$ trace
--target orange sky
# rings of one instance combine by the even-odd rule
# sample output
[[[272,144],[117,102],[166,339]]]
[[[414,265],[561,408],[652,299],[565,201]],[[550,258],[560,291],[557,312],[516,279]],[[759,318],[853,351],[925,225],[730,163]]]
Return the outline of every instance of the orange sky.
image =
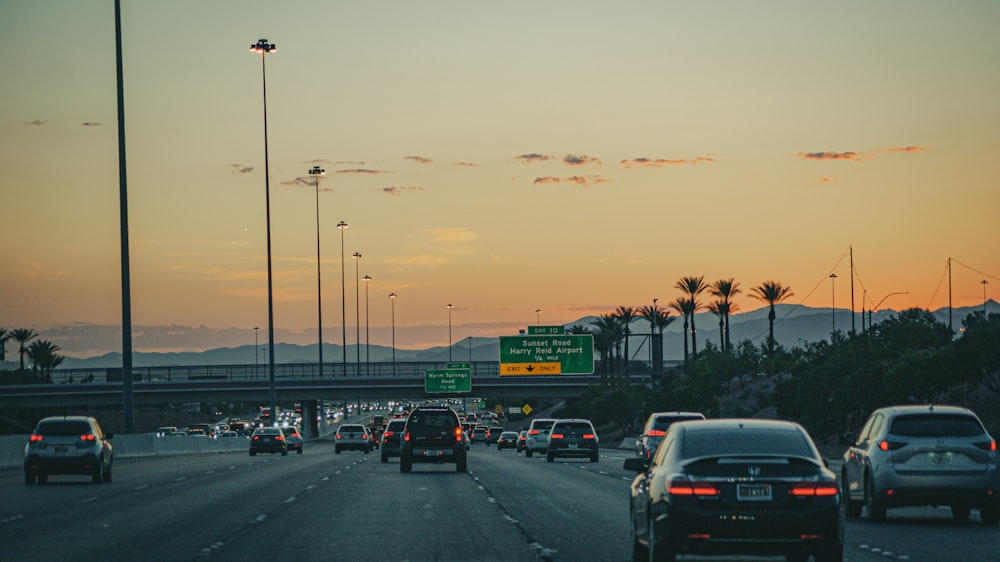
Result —
[[[133,324],[251,328],[267,325],[264,170],[261,59],[247,48],[263,36],[279,46],[267,59],[268,129],[276,326],[296,331],[316,327],[316,193],[307,169],[325,167],[319,194],[324,331],[335,344],[341,324],[341,238],[335,224],[345,220],[345,314],[349,327],[366,304],[355,279],[369,274],[370,325],[390,325],[389,292],[397,293],[397,326],[446,325],[450,302],[455,327],[478,323],[535,324],[555,324],[680,296],[672,286],[679,277],[734,278],[742,284],[741,310],[758,308],[748,289],[772,278],[793,288],[792,304],[850,307],[849,248],[854,251],[856,310],[886,298],[883,308],[948,306],[947,258],[951,257],[954,305],[972,306],[1000,292],[1000,227],[995,217],[1000,201],[994,162],[1000,121],[1000,3],[901,1],[827,3],[509,2],[494,4],[459,2],[216,2],[122,3]],[[0,273],[0,328],[120,324],[121,316],[113,5],[69,1],[0,3],[0,26],[7,43],[0,64],[0,180],[4,268]]]

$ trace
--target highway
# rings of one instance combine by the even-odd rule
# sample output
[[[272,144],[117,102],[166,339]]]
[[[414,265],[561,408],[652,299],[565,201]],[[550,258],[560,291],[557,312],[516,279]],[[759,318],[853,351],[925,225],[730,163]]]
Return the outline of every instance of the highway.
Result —
[[[238,453],[116,460],[113,483],[94,486],[87,477],[53,476],[46,486],[25,486],[21,469],[0,470],[0,487],[5,500],[0,507],[0,560],[272,560],[281,558],[315,560],[511,560],[630,560],[627,492],[633,475],[621,469],[628,451],[605,449],[598,464],[576,459],[550,463],[477,443],[470,452],[468,474],[455,473],[453,465],[415,465],[412,474],[400,474],[397,458],[381,464],[378,453],[334,452],[332,440],[307,442],[304,454],[250,456]],[[954,523],[947,509],[917,508],[890,511],[888,521],[880,524],[861,519],[847,522],[845,559],[852,561],[1000,560],[1000,527],[981,525],[975,512],[967,523]],[[699,557],[681,557],[685,560],[723,560]]]

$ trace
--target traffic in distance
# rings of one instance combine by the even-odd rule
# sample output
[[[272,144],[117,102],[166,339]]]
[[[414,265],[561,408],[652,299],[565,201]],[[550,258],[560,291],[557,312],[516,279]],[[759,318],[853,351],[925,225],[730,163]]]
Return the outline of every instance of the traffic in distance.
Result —
[[[934,518],[919,525],[944,525],[943,534],[956,531],[937,516],[937,508],[946,508],[954,525],[977,525],[996,539],[1000,507],[1000,473],[996,443],[972,410],[938,405],[885,407],[873,412],[858,434],[845,435],[842,459],[824,458],[805,428],[791,421],[750,419],[707,419],[699,412],[653,412],[636,439],[604,444],[591,420],[542,416],[510,422],[503,413],[461,411],[461,400],[354,407],[331,414],[330,433],[304,444],[295,411],[260,411],[254,420],[227,419],[216,424],[191,424],[185,431],[163,426],[155,435],[166,439],[245,439],[250,457],[265,453],[287,456],[293,451],[307,460],[326,454],[356,453],[363,460],[380,450],[380,461],[365,470],[395,461],[397,471],[412,478],[445,472],[480,473],[492,466],[513,470],[506,459],[544,457],[545,462],[583,467],[612,457],[617,467],[594,469],[628,484],[619,491],[628,498],[628,511],[617,511],[631,560],[676,560],[691,556],[783,558],[790,561],[862,560],[867,552],[851,533],[892,535],[893,525],[872,530],[867,525],[892,523],[898,510],[904,523],[914,516],[905,508],[930,510]],[[39,421],[24,447],[24,482],[30,487],[45,485],[70,490],[84,478],[94,483],[111,484],[114,461],[113,435],[103,432],[96,419],[84,416],[50,416]],[[563,476],[551,475],[550,501],[576,502],[558,493]],[[512,495],[520,480],[513,476],[496,484]],[[518,555],[484,553],[471,559],[521,559]],[[440,494],[460,484],[438,480],[433,488]],[[582,559],[550,553],[540,557],[547,559]],[[384,559],[376,553],[360,559]]]

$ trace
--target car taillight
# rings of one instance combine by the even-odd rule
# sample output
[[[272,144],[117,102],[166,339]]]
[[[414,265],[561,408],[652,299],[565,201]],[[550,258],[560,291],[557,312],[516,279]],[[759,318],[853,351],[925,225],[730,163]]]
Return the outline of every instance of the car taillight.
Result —
[[[89,434],[83,434],[78,437],[82,441],[96,441],[96,437],[91,433],[87,433]]]
[[[403,434],[403,441],[408,442],[410,441],[410,434],[409,430],[405,430]]]
[[[789,490],[790,495],[798,497],[825,496],[835,496],[840,492],[834,483],[827,483],[801,483],[793,485]]]
[[[457,442],[462,442],[463,440],[463,432],[461,427],[456,427],[454,431],[454,434]]]
[[[986,442],[978,442],[974,445],[986,451],[993,452],[997,450],[996,442],[995,440],[991,440]]]
[[[274,438],[274,439],[279,441],[284,440],[284,437],[280,435],[276,435]]]
[[[661,430],[651,430],[645,435],[652,437],[660,437],[665,436],[666,432],[667,431]]]
[[[537,430],[531,430],[527,433],[530,435],[538,435],[539,433],[539,431]]]
[[[565,435],[561,434],[556,434],[552,433],[554,434],[550,434],[550,437],[554,439],[563,439]]]
[[[336,439],[338,440],[341,439],[341,434],[338,432],[336,435]]]
[[[905,446],[905,443],[897,442],[892,442],[884,440],[878,443],[878,447],[883,451],[897,450]]]
[[[717,496],[721,493],[713,484],[692,482],[684,478],[675,478],[668,483],[667,492],[672,495],[695,496],[706,497]]]
[[[596,438],[595,434],[587,433],[585,434],[583,434],[583,438],[586,439],[594,439]]]
[[[44,440],[44,436],[37,434],[32,434],[29,438],[30,443],[31,442],[40,442]]]
[[[256,441],[260,439],[260,436],[258,435],[254,435],[253,437],[252,435],[252,440]]]

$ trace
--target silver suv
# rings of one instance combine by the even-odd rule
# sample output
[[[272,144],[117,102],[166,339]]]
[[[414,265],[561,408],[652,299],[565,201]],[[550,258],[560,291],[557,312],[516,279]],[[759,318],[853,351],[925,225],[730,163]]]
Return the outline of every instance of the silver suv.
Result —
[[[24,467],[25,483],[31,485],[35,483],[46,484],[49,475],[90,475],[93,483],[111,482],[113,455],[112,445],[109,441],[114,435],[102,431],[96,419],[82,416],[61,416],[45,418],[39,421],[24,449]]]
[[[526,440],[525,453],[526,457],[532,457],[534,452],[545,453],[547,450],[549,433],[552,426],[556,421],[556,419],[546,418],[533,419],[529,426]]]
[[[986,431],[979,418],[971,410],[952,406],[925,405],[921,406],[896,406],[878,409],[871,414],[856,440],[845,453],[841,479],[846,516],[859,517],[864,506],[870,519],[880,521],[885,519],[887,509],[907,506],[948,505],[955,520],[967,520],[972,508],[978,508],[982,523],[995,526],[1000,520],[1000,474],[996,442]]]

